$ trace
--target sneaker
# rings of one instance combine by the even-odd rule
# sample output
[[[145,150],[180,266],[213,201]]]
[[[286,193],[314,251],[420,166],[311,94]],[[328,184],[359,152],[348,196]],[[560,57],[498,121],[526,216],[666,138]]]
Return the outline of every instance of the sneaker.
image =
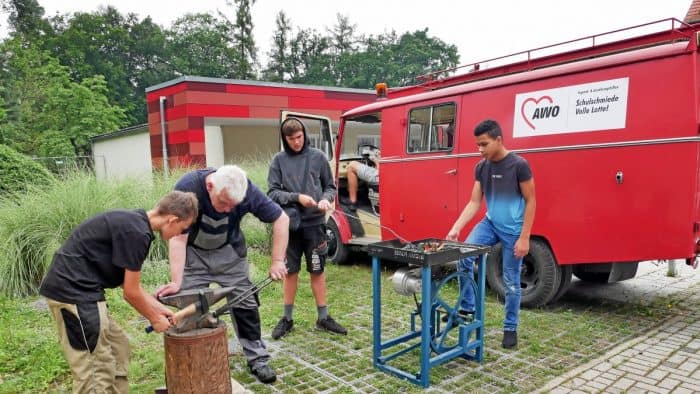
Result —
[[[347,330],[333,319],[331,316],[327,316],[325,319],[321,319],[317,320],[316,325],[318,329],[324,330],[343,335],[347,335]]]
[[[511,349],[516,347],[517,345],[517,332],[515,331],[504,331],[503,334],[502,347],[506,349]]]
[[[348,205],[348,209],[352,212],[356,212],[357,210],[356,204],[355,203],[351,203]]]
[[[251,373],[257,377],[260,382],[267,384],[271,383],[276,381],[276,375],[274,371],[266,364],[259,364],[250,368]]]
[[[475,312],[474,311],[470,311],[458,310],[457,315],[457,317],[462,319],[465,321],[473,321]],[[448,322],[448,318],[449,318],[447,313],[446,313],[442,315],[441,321],[444,323]],[[453,324],[456,325],[457,321],[456,322],[456,318],[454,322],[453,320]]]
[[[289,320],[283,316],[274,328],[271,334],[272,338],[276,340],[284,336],[292,330],[294,324],[293,320]]]

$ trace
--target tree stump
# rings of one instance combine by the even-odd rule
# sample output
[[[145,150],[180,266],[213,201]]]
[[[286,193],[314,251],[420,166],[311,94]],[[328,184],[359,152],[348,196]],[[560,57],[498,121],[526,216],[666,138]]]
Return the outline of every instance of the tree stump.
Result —
[[[214,393],[229,394],[232,390],[228,359],[228,352],[226,326],[225,322],[220,322],[219,327],[190,330],[184,333],[177,333],[166,331],[164,335],[166,382],[168,394],[176,394]]]

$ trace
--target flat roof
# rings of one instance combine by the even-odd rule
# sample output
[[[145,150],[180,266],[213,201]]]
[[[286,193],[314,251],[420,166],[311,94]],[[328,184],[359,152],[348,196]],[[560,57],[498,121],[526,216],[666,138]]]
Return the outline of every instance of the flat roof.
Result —
[[[144,92],[148,93],[184,82],[195,82],[221,84],[234,84],[265,87],[288,88],[310,89],[328,91],[367,94],[375,95],[374,89],[361,89],[325,86],[294,84],[270,82],[219,78],[192,76],[183,76],[178,78],[171,80],[146,88]]]
[[[90,140],[93,142],[97,141],[110,139],[118,137],[136,134],[143,132],[148,132],[148,123],[131,126],[114,131],[91,137]]]

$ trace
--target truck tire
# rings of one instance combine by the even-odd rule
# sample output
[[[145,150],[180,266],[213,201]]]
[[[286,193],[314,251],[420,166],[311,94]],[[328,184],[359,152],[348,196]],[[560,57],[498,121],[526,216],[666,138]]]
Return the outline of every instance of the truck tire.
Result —
[[[571,284],[572,277],[573,267],[572,265],[560,265],[561,276],[559,288],[552,299],[550,300],[549,304],[555,303],[564,295],[569,288]]]
[[[530,250],[523,260],[521,274],[521,306],[534,308],[544,306],[553,299],[561,285],[561,272],[548,245],[544,241],[533,238],[530,242]],[[505,288],[503,280],[502,257],[502,249],[499,243],[489,255],[486,268],[487,274],[486,278],[490,286],[499,296],[503,301],[505,296]]]
[[[343,244],[341,240],[340,232],[337,225],[333,219],[329,219],[326,225],[326,232],[328,240],[328,259],[333,262],[340,264],[347,262],[349,253],[349,249],[347,245]]]

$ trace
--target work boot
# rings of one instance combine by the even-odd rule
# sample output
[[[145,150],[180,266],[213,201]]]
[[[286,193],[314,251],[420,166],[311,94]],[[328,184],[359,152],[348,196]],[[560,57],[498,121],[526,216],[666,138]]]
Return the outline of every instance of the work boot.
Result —
[[[329,315],[325,319],[321,319],[317,320],[316,325],[317,328],[323,330],[343,335],[347,335],[347,330],[342,326],[338,323]]]
[[[267,384],[272,383],[276,381],[276,375],[269,365],[265,364],[258,364],[250,367],[251,373],[257,377],[260,382]]]
[[[294,324],[293,320],[289,320],[285,317],[282,317],[274,328],[271,334],[272,338],[276,340],[284,336],[292,330]]]
[[[502,347],[506,349],[512,349],[516,347],[517,345],[517,332],[515,331],[504,331],[503,334]]]

